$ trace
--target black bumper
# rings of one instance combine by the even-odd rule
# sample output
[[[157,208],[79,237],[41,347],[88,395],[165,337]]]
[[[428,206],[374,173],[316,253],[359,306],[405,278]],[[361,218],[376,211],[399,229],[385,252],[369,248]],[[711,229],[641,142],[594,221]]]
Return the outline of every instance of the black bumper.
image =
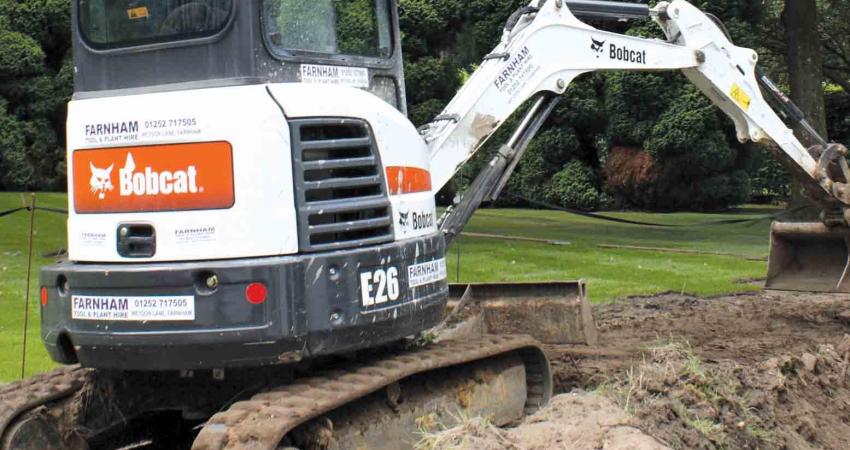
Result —
[[[448,295],[446,279],[410,289],[407,278],[409,265],[444,259],[445,247],[442,236],[435,236],[369,248],[331,253],[237,260],[182,263],[155,263],[135,265],[62,263],[41,269],[41,285],[47,289],[47,303],[42,308],[42,338],[52,359],[64,363],[78,362],[87,367],[129,370],[172,370],[255,366],[293,362],[321,355],[337,354],[376,346],[418,333],[433,326],[442,319]],[[194,320],[178,322],[142,322],[72,319],[73,296],[122,298],[194,296]],[[399,275],[399,299],[365,308],[361,301],[361,273],[394,267]],[[258,282],[268,288],[267,300],[258,306],[245,300],[247,285]],[[207,288],[206,281],[213,273],[219,280],[214,291]]]

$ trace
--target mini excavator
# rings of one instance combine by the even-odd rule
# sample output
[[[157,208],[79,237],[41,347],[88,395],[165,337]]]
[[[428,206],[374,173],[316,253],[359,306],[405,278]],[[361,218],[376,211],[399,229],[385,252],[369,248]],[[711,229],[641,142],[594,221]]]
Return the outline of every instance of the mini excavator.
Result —
[[[734,45],[721,22],[683,0],[646,4],[584,0],[534,0],[509,17],[500,41],[441,114],[419,130],[408,120],[396,0],[72,0],[75,93],[67,111],[68,259],[43,269],[40,274],[42,339],[53,359],[67,367],[0,388],[0,449],[192,448],[197,450],[307,448],[396,448],[414,445],[416,431],[455,407],[506,425],[544,405],[553,392],[549,364],[539,341],[519,334],[489,334],[437,342],[405,341],[441,323],[449,300],[445,250],[482,203],[497,198],[530,142],[573,79],[593,71],[680,71],[734,122],[739,141],[765,142],[824,211],[818,224],[775,224],[769,287],[846,292],[849,193],[846,148],[820,137],[786,96],[759,70],[757,52]],[[457,204],[438,217],[434,196],[513,113],[520,112],[528,105],[509,141],[502,145]],[[667,39],[649,39],[598,30],[579,19],[653,20]],[[785,121],[806,129],[815,147],[804,146]]]

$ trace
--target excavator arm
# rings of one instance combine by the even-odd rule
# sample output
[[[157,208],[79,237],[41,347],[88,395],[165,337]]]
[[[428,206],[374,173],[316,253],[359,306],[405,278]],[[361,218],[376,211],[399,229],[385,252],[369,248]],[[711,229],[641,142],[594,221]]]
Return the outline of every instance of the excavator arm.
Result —
[[[846,225],[843,212],[850,202],[844,180],[834,181],[829,176],[829,166],[835,161],[846,171],[845,148],[830,144],[812,131],[813,137],[820,145],[820,150],[809,152],[763,96],[763,87],[787,117],[811,129],[797,109],[758,69],[758,55],[752,50],[733,45],[721,22],[684,0],[659,3],[654,9],[642,4],[599,1],[533,0],[530,5],[519,10],[509,19],[501,41],[440,115],[420,130],[430,149],[431,167],[434,187],[442,187],[504,122],[529,99],[538,97],[509,143],[503,147],[485,171],[487,180],[480,180],[478,199],[473,198],[443,227],[449,237],[459,231],[482,201],[498,195],[531,137],[572,81],[582,74],[597,71],[646,71],[679,70],[734,122],[740,142],[773,141],[776,156],[781,159],[814,200],[826,210],[841,212],[838,219]],[[652,18],[668,37],[666,41],[629,36],[599,30],[579,20],[577,16],[620,19]]]
[[[829,143],[807,122],[802,112],[760,71],[755,51],[734,45],[721,21],[683,0],[661,2],[653,8],[641,4],[590,0],[535,0],[509,18],[500,43],[441,114],[420,130],[429,147],[434,187],[442,188],[511,114],[536,97],[509,141],[502,147],[478,175],[459,203],[450,207],[439,223],[448,244],[458,236],[482,202],[497,199],[528,145],[571,82],[583,73],[610,70],[646,71],[679,70],[735,123],[738,140],[773,143],[767,147],[788,169],[807,195],[822,208],[820,223],[775,223],[772,227],[767,289],[831,292],[850,292],[847,280],[850,274],[850,173],[845,146]],[[604,32],[582,22],[578,17],[621,20],[651,18],[661,27],[667,39],[663,41]],[[766,93],[784,117],[806,132],[815,145],[807,149],[762,94]]]

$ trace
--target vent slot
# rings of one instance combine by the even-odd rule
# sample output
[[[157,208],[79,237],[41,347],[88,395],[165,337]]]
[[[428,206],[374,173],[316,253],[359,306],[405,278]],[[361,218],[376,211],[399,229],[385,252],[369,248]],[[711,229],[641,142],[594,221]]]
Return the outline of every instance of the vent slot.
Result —
[[[329,118],[296,120],[290,122],[293,145],[293,155],[299,219],[299,241],[302,252],[313,252],[367,246],[393,241],[392,216],[379,153],[369,126],[364,120]]]

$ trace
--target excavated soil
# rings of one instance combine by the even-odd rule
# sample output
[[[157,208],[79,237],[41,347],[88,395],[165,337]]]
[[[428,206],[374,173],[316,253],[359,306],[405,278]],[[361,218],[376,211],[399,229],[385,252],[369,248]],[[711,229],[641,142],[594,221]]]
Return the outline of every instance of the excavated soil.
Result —
[[[559,449],[583,448],[770,449],[850,449],[850,377],[848,373],[850,346],[850,296],[778,293],[757,294],[706,299],[675,295],[631,299],[620,303],[593,308],[600,335],[599,347],[550,346],[548,350],[554,365],[558,395],[549,406],[513,429],[498,430],[471,422],[462,429],[449,430],[433,448],[462,448]]]
[[[550,347],[560,391],[564,392],[574,388],[593,389],[614,401],[639,421],[641,429],[673,448],[748,448],[759,449],[850,448],[850,379],[848,375],[848,354],[850,346],[850,296],[781,293],[761,294],[705,299],[676,295],[634,299],[593,309],[600,333],[599,348]]]

